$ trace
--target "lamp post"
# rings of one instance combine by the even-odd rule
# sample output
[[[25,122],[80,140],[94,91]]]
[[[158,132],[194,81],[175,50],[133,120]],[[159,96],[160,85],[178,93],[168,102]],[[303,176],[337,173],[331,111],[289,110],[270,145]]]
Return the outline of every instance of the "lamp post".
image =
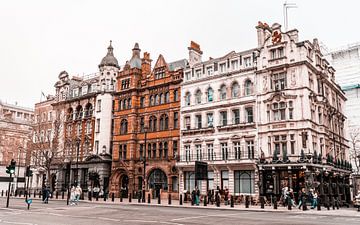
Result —
[[[143,128],[144,134],[144,149],[143,166],[143,185],[142,189],[143,187],[142,194],[142,202],[145,203],[145,196],[146,192],[145,194],[146,188],[146,154],[147,138],[147,134],[148,128],[146,127]]]
[[[78,183],[78,173],[79,173],[78,169],[79,153],[80,141],[79,139],[76,143],[77,152],[76,161],[76,179],[74,176],[75,181],[74,182],[77,187]]]

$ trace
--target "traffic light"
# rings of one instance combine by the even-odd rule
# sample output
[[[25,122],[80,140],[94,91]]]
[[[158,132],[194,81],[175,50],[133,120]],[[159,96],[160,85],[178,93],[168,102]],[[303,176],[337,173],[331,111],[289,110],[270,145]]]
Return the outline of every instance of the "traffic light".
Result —
[[[26,176],[29,177],[33,175],[33,172],[30,168],[30,166],[27,166],[26,171]]]
[[[12,158],[10,165],[6,167],[6,173],[10,174],[14,174],[15,172],[16,160],[15,162]]]

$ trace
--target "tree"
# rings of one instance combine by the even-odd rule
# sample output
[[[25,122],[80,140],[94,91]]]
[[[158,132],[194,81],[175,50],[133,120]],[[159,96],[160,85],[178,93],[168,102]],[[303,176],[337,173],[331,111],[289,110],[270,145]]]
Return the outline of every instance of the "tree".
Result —
[[[63,165],[64,155],[62,151],[59,147],[59,140],[60,130],[62,123],[58,114],[54,120],[46,115],[48,114],[43,112],[38,114],[41,116],[39,116],[33,127],[33,140],[30,147],[31,151],[31,161],[32,166],[33,166],[41,171],[42,169],[46,174],[46,184],[42,185],[50,185],[51,181],[51,172],[55,167],[59,165]],[[55,171],[59,171],[57,168]]]
[[[355,168],[355,173],[359,173],[360,171],[360,128],[351,128],[349,133],[350,139],[350,162],[354,162]]]

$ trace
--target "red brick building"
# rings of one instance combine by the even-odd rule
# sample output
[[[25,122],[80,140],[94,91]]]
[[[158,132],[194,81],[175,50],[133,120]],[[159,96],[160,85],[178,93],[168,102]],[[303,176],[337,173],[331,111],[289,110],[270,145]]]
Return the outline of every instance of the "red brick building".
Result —
[[[171,192],[174,197],[178,197],[178,172],[175,166],[178,154],[179,143],[180,85],[183,75],[183,68],[187,65],[187,60],[181,60],[171,63],[167,63],[161,54],[152,69],[150,54],[145,52],[141,59],[138,43],[134,45],[132,57],[118,74],[116,93],[114,98],[113,119],[113,144],[111,186],[110,192],[119,196],[122,190],[123,196],[142,190],[144,175],[144,157],[146,158],[145,183],[146,191],[156,198],[159,194],[166,195]]]

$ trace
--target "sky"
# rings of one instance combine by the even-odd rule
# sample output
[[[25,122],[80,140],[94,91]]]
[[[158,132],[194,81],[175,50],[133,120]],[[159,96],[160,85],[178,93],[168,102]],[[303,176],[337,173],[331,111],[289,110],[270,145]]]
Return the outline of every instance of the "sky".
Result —
[[[142,52],[149,52],[154,64],[159,54],[163,55],[168,62],[189,57],[187,48],[192,40],[200,44],[204,59],[211,57],[220,57],[231,51],[241,51],[257,47],[256,31],[255,27],[258,21],[266,22],[270,25],[276,22],[283,25],[283,0],[217,0],[151,0],[121,1],[101,0],[97,1],[79,0],[44,1],[40,0],[0,1],[0,100],[10,103],[33,108],[35,103],[40,101],[41,93],[55,94],[54,86],[60,72],[65,70],[71,75],[84,75],[97,72],[100,61],[106,54],[109,41],[112,40],[115,55],[121,66],[131,57],[131,51],[135,42],[139,43]],[[288,10],[289,29],[295,28],[299,30],[300,40],[316,38],[330,49],[336,48],[360,41],[360,29],[358,29],[360,18],[359,9],[360,1],[293,0],[287,2],[296,3],[297,8]]]

